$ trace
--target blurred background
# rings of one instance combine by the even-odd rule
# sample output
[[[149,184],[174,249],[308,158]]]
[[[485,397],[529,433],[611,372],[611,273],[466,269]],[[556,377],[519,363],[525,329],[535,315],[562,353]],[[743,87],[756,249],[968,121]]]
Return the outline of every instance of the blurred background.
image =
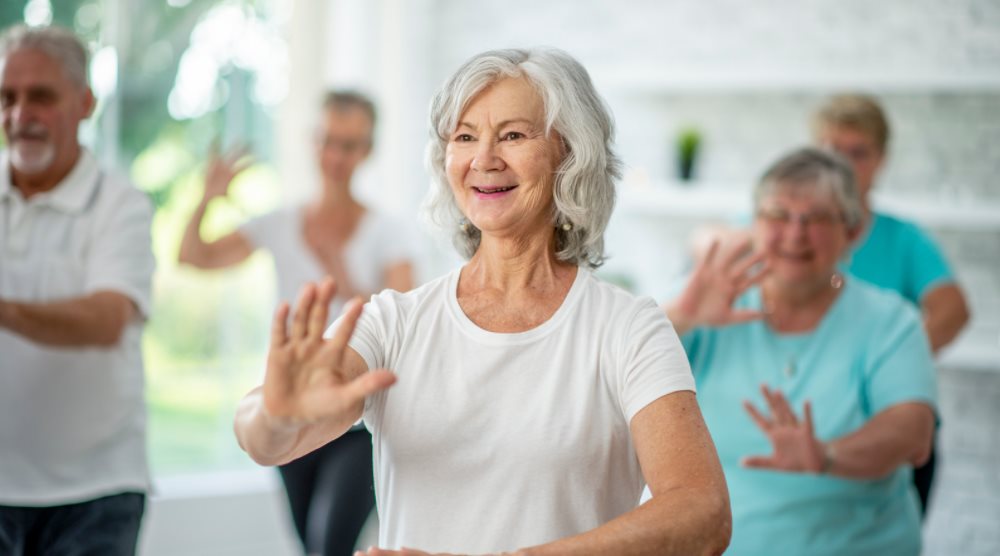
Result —
[[[927,554],[995,554],[1000,544],[1000,432],[992,425],[1000,421],[1000,57],[1000,2],[993,0],[930,1],[794,0],[630,0],[492,1],[434,0],[2,0],[0,23],[57,24],[72,28],[92,46],[91,78],[100,105],[82,135],[104,162],[126,174],[155,201],[154,248],[158,259],[153,314],[144,339],[150,413],[150,454],[157,487],[144,525],[142,554],[294,554],[296,549],[275,472],[258,468],[237,448],[231,429],[236,401],[261,379],[274,280],[268,255],[260,253],[235,270],[209,273],[178,268],[175,259],[183,227],[200,196],[203,164],[210,145],[248,145],[258,162],[235,181],[231,203],[214,203],[205,225],[220,235],[249,217],[304,197],[317,185],[310,139],[322,92],[330,86],[352,86],[373,95],[380,109],[375,152],[354,183],[364,201],[420,224],[418,210],[429,180],[423,168],[428,103],[436,87],[470,54],[496,47],[548,45],[565,49],[586,65],[617,116],[620,153],[628,166],[608,239],[611,258],[601,274],[637,293],[662,299],[684,266],[687,237],[698,224],[737,221],[750,211],[749,189],[760,172],[783,151],[809,141],[808,117],[824,97],[837,91],[875,93],[888,111],[894,135],[878,192],[878,206],[922,223],[940,240],[970,300],[974,318],[962,337],[941,357],[942,429],[940,476],[925,533]],[[418,275],[422,282],[459,263],[445,241],[427,229]]]

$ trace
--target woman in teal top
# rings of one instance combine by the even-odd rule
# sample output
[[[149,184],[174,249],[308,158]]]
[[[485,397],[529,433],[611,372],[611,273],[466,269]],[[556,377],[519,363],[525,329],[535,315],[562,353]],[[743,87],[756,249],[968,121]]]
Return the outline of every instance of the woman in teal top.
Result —
[[[856,177],[863,212],[862,230],[843,266],[852,274],[860,279],[897,292],[920,308],[932,350],[936,352],[954,340],[969,320],[969,312],[964,295],[952,274],[944,257],[935,242],[915,224],[872,210],[868,197],[885,162],[890,135],[888,119],[878,102],[871,96],[853,94],[841,94],[828,99],[813,116],[813,129],[816,142],[841,154],[851,165]],[[920,497],[922,509],[926,511],[933,482],[936,457],[933,448],[928,462],[914,472],[914,481]]]
[[[896,294],[839,273],[838,264],[860,230],[861,207],[851,171],[837,156],[809,147],[788,154],[767,171],[756,188],[752,242],[755,256],[741,257],[746,245],[712,245],[681,294],[666,310],[685,343],[697,383],[699,401],[720,455],[730,489],[733,517],[732,554],[851,555],[920,554],[920,522],[917,496],[910,480],[912,467],[928,457],[935,424],[935,382],[930,349],[917,310]]]

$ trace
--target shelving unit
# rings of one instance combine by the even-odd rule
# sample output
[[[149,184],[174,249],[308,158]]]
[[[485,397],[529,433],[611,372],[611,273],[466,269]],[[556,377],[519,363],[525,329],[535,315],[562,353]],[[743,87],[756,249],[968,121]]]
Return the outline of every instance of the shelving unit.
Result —
[[[631,185],[626,182],[620,189],[620,209],[629,214],[715,221],[732,221],[748,215],[751,209],[750,191],[745,187],[702,183],[694,183],[687,185],[660,183],[649,183],[642,185]],[[928,228],[946,230],[1000,232],[1000,203],[973,202],[926,197],[908,197],[876,192],[872,202],[877,209],[915,221]]]
[[[893,93],[933,93],[942,92],[967,93],[1000,91],[1000,74],[983,72],[926,73],[903,68],[888,68],[884,71],[870,72],[851,69],[818,71],[814,68],[791,69],[787,68],[714,69],[694,68],[659,68],[655,71],[627,66],[593,71],[594,80],[600,89],[613,94],[644,95],[687,94],[693,93],[712,94],[791,93],[826,93],[848,90],[859,90],[882,94]]]

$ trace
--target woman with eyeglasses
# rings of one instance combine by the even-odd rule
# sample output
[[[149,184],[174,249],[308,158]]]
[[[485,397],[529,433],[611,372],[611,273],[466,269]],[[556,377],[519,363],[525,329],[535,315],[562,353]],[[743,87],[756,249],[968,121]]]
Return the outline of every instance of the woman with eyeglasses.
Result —
[[[314,148],[322,184],[317,195],[305,204],[286,207],[254,218],[213,242],[202,239],[200,229],[208,205],[213,199],[226,196],[233,178],[249,164],[244,152],[236,151],[209,161],[203,198],[191,217],[181,243],[179,262],[207,270],[236,266],[262,247],[274,257],[279,299],[291,301],[303,285],[332,275],[338,283],[337,296],[330,300],[329,314],[336,318],[351,297],[367,298],[384,289],[407,291],[413,287],[412,269],[413,249],[404,230],[394,220],[361,204],[353,195],[351,184],[356,169],[367,159],[372,149],[376,113],[373,101],[354,91],[334,90],[325,96]],[[279,467],[296,531],[307,553],[334,556],[352,554],[359,533],[375,505],[373,486],[372,439],[364,425],[357,423],[344,435],[310,453]]]
[[[807,147],[784,156],[767,170],[754,190],[755,215],[749,240],[753,255],[746,256],[746,243],[713,244],[698,264],[681,294],[665,307],[684,344],[697,382],[700,404],[719,452],[731,493],[733,520],[731,554],[920,554],[920,519],[917,495],[910,480],[913,468],[927,459],[935,426],[935,381],[930,347],[917,310],[901,297],[841,273],[837,266],[861,230],[863,208],[851,168],[838,155]]]

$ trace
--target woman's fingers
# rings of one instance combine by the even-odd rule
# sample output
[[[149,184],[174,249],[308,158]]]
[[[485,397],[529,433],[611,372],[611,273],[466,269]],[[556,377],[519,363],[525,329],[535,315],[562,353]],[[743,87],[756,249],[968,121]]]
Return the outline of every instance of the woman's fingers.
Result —
[[[297,299],[292,319],[292,324],[290,336],[291,340],[299,340],[305,337],[308,329],[307,323],[307,319],[312,307],[316,292],[315,286],[311,283],[307,283],[301,288],[298,300]]]
[[[332,278],[327,277],[322,280],[317,288],[314,302],[309,314],[306,335],[309,339],[319,341],[322,337],[325,331],[329,315],[329,306],[333,298],[335,291],[335,284]]]
[[[810,400],[809,402],[808,400],[804,402],[804,418],[806,427],[808,432],[811,437],[815,438],[813,419]]]
[[[363,309],[363,302],[358,298],[354,298],[347,303],[338,325],[324,347],[324,351],[332,358],[331,361],[337,368],[343,364],[343,358],[346,348],[355,328],[356,324],[362,313]]]
[[[394,384],[397,379],[396,375],[389,371],[385,370],[376,370],[364,373],[354,379],[345,385],[345,394],[348,399],[352,401],[359,401],[388,388]]]
[[[741,465],[748,468],[767,469],[778,469],[779,466],[776,460],[773,456],[747,456],[741,459]]]
[[[744,309],[742,310],[734,310],[730,312],[727,324],[736,324],[748,322],[765,318],[766,313],[760,310]]]
[[[271,332],[271,340],[270,344],[272,350],[284,346],[288,339],[287,330],[287,320],[289,312],[289,306],[287,302],[282,302],[275,311],[272,323]]]
[[[772,424],[770,420],[758,411],[752,403],[748,401],[744,401],[743,406],[752,419],[759,428],[766,433],[770,431]]]

